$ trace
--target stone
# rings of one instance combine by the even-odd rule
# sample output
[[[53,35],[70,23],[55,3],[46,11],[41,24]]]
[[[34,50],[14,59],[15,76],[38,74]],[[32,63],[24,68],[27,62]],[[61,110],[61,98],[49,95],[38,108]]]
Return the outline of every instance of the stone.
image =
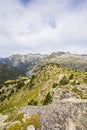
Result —
[[[35,130],[35,127],[33,125],[29,125],[26,130]]]

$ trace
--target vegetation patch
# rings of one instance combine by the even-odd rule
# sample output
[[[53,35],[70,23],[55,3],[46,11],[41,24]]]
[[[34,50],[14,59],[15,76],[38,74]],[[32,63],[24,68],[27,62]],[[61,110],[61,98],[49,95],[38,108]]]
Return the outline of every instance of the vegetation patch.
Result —
[[[18,113],[14,112],[10,114],[9,115],[5,122],[7,122],[12,121],[10,122],[18,121],[22,121],[22,120],[24,117],[23,113]]]
[[[53,83],[52,88],[56,88],[58,85],[58,83]]]
[[[36,128],[35,129],[41,130],[40,116],[38,115],[33,115],[30,117],[25,119],[25,121],[22,121],[18,123],[13,124],[7,129],[10,130],[26,130],[27,126],[32,125]]]
[[[22,124],[20,123],[16,123],[12,125],[7,129],[10,130],[21,130],[21,128]]]
[[[15,80],[9,80],[5,82],[5,83],[1,85],[0,94],[0,113],[5,114],[9,116],[7,121],[21,121],[23,117],[24,116],[18,113],[18,112],[20,108],[29,105],[48,105],[52,103],[53,98],[55,95],[53,97],[53,94],[57,94],[61,99],[72,97],[79,98],[83,98],[83,99],[87,98],[87,90],[86,86],[87,78],[87,73],[79,72],[81,71],[77,71],[70,69],[66,69],[68,68],[61,67],[54,63],[49,63],[40,69],[37,74],[33,75],[31,78],[21,77]],[[57,89],[54,89],[55,88]]]
[[[69,83],[69,81],[65,75],[60,81],[59,84],[61,85],[65,85]]]
[[[33,99],[32,98],[29,102],[28,100],[28,105],[35,105],[33,106],[38,105],[38,101],[37,101]]]
[[[48,92],[43,102],[43,105],[47,105],[51,103],[52,103],[52,94],[51,96],[50,92]]]
[[[22,125],[24,129],[27,128],[28,125],[33,125],[35,128],[40,130],[41,128],[40,117],[37,113],[37,115],[32,115],[30,118],[26,119],[26,121],[22,123]]]

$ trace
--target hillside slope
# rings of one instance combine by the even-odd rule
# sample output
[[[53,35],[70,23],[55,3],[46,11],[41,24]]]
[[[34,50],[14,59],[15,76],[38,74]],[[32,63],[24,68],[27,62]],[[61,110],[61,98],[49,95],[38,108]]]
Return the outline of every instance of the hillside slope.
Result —
[[[81,114],[81,118],[84,122],[84,124],[80,124],[81,122],[79,118],[78,129],[76,129],[76,125],[74,130],[76,130],[83,128],[85,128],[82,130],[86,130],[86,124],[85,119],[86,121],[86,115],[84,117],[84,113],[86,114],[86,110],[87,102],[86,104],[87,96],[87,73],[85,72],[76,71],[72,69],[69,69],[62,67],[55,63],[49,63],[42,67],[41,67],[37,74],[32,76],[31,78],[26,78],[26,77],[11,81],[6,81],[3,85],[1,89],[1,99],[4,95],[5,97],[4,99],[0,101],[0,113],[6,114],[9,115],[7,121],[11,121],[20,120],[21,117],[18,117],[17,113],[21,112],[26,116],[21,118],[23,118],[34,115],[39,115],[41,120],[41,126],[43,126],[43,130],[53,130],[54,128],[59,130],[66,129],[65,126],[68,123],[69,119],[75,124],[78,122],[79,114]],[[82,113],[80,113],[83,107],[84,106]],[[40,107],[38,106],[35,107],[35,105],[40,105]],[[31,123],[34,125],[36,124]],[[30,106],[30,105],[32,105],[34,106]],[[24,121],[20,122],[23,123],[23,122]],[[28,104],[29,106],[27,107]]]
[[[2,83],[6,80],[11,79],[16,79],[19,75],[23,75],[23,72],[20,71],[14,67],[10,66],[12,65],[7,65],[3,63],[0,62],[0,83]]]

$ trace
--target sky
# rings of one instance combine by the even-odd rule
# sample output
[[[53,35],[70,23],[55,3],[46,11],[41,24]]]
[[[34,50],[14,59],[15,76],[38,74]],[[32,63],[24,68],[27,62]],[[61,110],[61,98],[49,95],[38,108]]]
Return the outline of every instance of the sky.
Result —
[[[5,57],[9,56],[13,54],[18,54],[37,53],[48,54],[54,52],[62,51],[74,53],[79,54],[87,54],[87,0],[0,0],[0,57]]]

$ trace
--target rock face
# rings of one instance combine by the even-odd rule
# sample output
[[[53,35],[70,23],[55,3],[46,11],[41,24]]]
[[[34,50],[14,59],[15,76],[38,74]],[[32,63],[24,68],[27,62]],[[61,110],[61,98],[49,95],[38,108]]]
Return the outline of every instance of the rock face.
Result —
[[[76,99],[78,100],[72,99],[66,99],[68,100],[63,100],[58,103],[53,103],[52,105],[46,106],[40,107],[42,106],[28,106],[24,108],[21,109],[22,113],[24,113],[25,118],[27,116],[29,116],[35,114],[39,114],[41,119],[39,120],[41,120],[42,128],[41,130],[87,130],[87,100],[82,100]]]
[[[29,125],[26,130],[35,130],[35,127],[33,125]]]

